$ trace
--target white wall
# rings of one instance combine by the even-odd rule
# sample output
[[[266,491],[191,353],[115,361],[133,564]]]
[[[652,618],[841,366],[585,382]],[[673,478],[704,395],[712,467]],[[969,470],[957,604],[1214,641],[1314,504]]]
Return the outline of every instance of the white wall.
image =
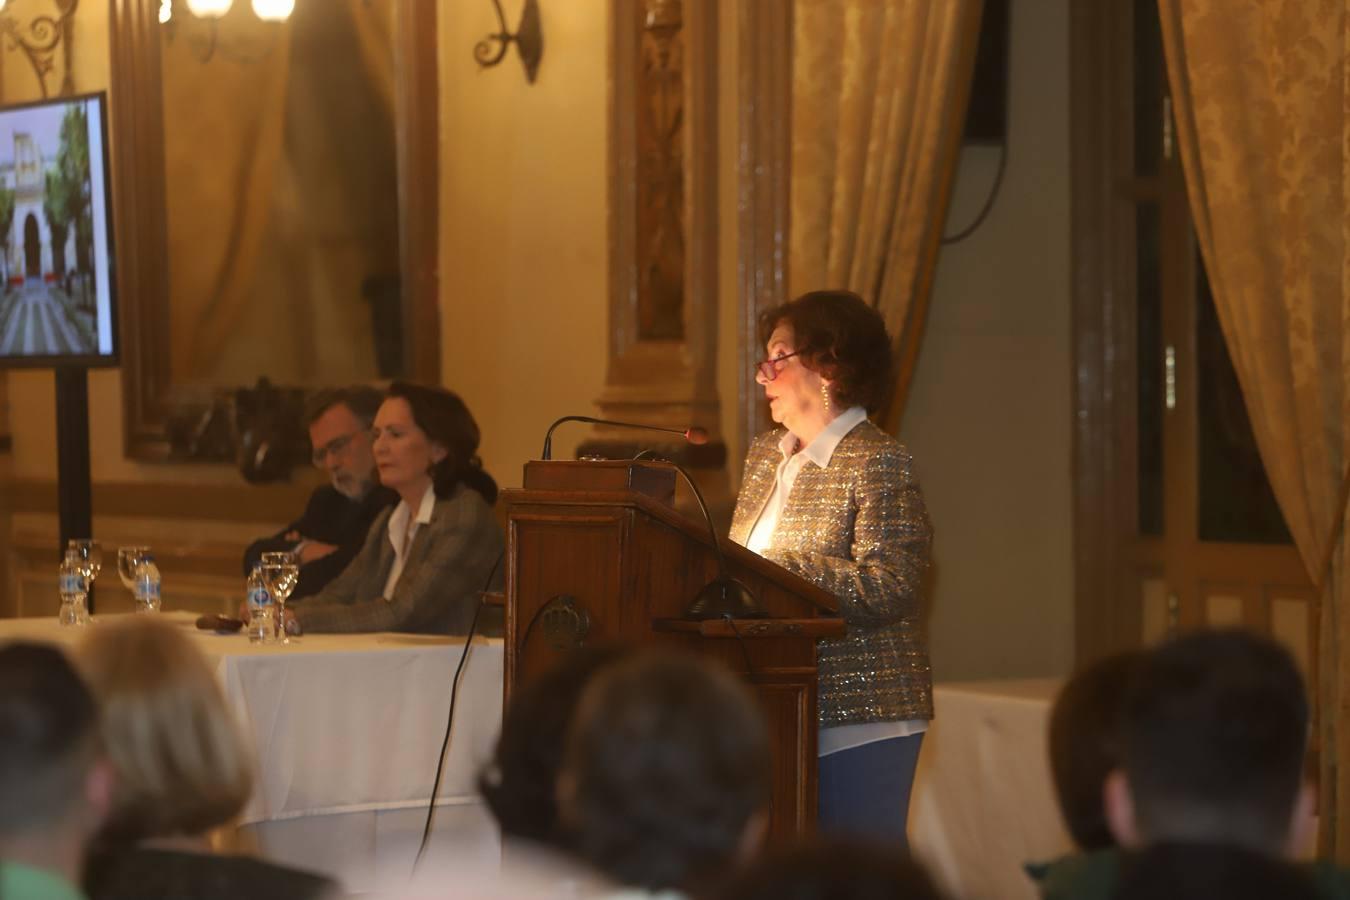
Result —
[[[1009,158],[1002,189],[987,221],[968,240],[946,247],[940,256],[925,336],[901,436],[913,452],[935,529],[935,565],[930,626],[935,677],[944,680],[1067,673],[1073,659],[1070,266],[1069,225],[1068,0],[1015,0],[1012,4]],[[963,151],[946,228],[949,234],[971,222],[986,198],[997,165],[997,149],[969,147]]]

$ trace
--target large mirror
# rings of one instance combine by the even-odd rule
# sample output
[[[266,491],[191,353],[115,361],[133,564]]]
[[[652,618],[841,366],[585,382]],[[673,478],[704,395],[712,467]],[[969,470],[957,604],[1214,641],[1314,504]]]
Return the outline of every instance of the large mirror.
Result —
[[[203,419],[215,402],[262,378],[296,390],[393,376],[438,381],[440,351],[435,277],[437,180],[435,4],[418,0],[298,0],[285,20],[266,21],[247,0],[190,4],[182,0],[111,0],[114,196],[124,357],[123,384],[128,455],[141,459],[209,459],[222,455],[222,447],[199,441]],[[217,18],[196,15],[209,5],[229,8]]]

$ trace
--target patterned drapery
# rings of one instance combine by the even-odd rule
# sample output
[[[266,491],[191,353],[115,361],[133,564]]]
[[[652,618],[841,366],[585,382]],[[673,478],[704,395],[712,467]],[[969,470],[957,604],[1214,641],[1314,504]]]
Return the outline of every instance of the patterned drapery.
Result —
[[[790,297],[814,289],[845,288],[858,292],[882,312],[897,349],[897,381],[879,424],[897,431],[920,338],[963,125],[983,0],[797,0],[794,6],[791,125],[791,192],[788,273]]]
[[[1350,157],[1346,52],[1350,34],[1350,3],[1345,0],[1159,0],[1179,143],[1196,234],[1206,264],[1220,320],[1269,478],[1303,561],[1321,591],[1318,665],[1321,777],[1320,831],[1324,848],[1342,862],[1350,861],[1350,723],[1344,712],[1350,666],[1350,636],[1344,611],[1350,596],[1341,487],[1350,455],[1350,352],[1350,258],[1347,174]]]

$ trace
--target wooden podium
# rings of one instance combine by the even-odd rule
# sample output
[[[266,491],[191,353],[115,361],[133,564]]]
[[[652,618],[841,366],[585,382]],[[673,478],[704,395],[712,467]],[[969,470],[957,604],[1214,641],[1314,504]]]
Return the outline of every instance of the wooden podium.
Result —
[[[752,589],[766,618],[698,621],[685,618],[684,612],[699,590],[719,573],[707,523],[693,520],[673,508],[675,470],[666,464],[622,461],[539,461],[526,464],[523,489],[503,491],[507,520],[505,689],[508,700],[515,686],[549,668],[561,653],[580,642],[657,643],[679,646],[721,661],[750,681],[764,706],[773,748],[771,830],[778,835],[800,834],[815,827],[817,742],[816,639],[844,633],[834,596],[740,546],[721,540],[730,575]]]

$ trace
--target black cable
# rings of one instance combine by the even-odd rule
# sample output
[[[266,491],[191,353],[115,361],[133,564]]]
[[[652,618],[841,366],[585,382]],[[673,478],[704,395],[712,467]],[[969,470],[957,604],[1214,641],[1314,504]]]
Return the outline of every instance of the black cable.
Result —
[[[429,801],[429,805],[423,833],[413,868],[415,872],[427,847],[433,824],[436,803],[444,772],[445,761],[452,731],[461,674],[464,668],[483,607],[486,603],[486,595],[505,553],[504,547],[490,571],[482,589],[479,593],[479,600],[465,638],[465,643],[457,666],[452,681],[448,718]]]
[[[983,207],[970,225],[954,234],[949,236],[944,235],[941,240],[941,245],[947,245],[959,242],[967,238],[982,225],[990,212],[999,193],[1006,168],[1008,154],[1007,139],[1000,144],[1000,151],[999,160],[993,184]]]
[[[726,621],[737,640],[742,652],[747,672],[747,679],[752,682],[757,682],[754,668],[749,654],[747,645],[744,637],[740,632],[735,623],[734,617],[730,613],[724,614],[722,618]]]

